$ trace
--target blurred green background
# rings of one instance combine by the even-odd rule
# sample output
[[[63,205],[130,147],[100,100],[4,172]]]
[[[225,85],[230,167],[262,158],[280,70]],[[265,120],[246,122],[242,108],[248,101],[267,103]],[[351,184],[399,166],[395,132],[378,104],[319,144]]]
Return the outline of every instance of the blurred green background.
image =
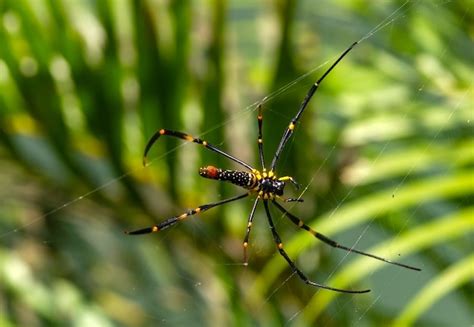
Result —
[[[472,1],[311,1],[223,1],[144,1],[1,0],[0,9],[0,326],[183,326],[309,325],[326,326],[469,326],[473,324],[474,141],[473,137],[474,15]],[[287,206],[311,226],[346,245],[422,268],[420,274],[325,246],[275,212],[273,218],[291,256],[312,280],[336,287],[355,289],[371,288],[371,294],[348,295],[312,288],[299,281],[276,251],[261,207],[257,212],[251,236],[249,267],[242,266],[242,243],[252,199],[246,199],[191,218],[161,233],[139,237],[124,236],[123,231],[147,226],[199,205],[241,193],[235,186],[199,178],[198,167],[210,164],[232,169],[236,165],[198,146],[171,139],[161,139],[151,151],[149,167],[141,167],[145,142],[157,128],[181,130],[203,138],[258,167],[256,144],[256,103],[269,96],[264,105],[264,134],[266,158],[269,162],[284,129],[311,85],[346,47],[367,35],[363,42],[350,53],[325,80],[304,115],[278,166],[278,175],[293,175],[304,187],[304,203]],[[287,196],[300,195],[288,185]]]

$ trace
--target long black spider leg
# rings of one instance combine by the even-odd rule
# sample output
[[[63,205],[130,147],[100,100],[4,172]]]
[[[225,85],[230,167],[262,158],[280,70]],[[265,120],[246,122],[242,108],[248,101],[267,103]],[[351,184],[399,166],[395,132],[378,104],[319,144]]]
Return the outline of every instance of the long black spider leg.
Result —
[[[279,252],[281,256],[283,256],[290,266],[299,277],[303,281],[307,284],[313,286],[320,288],[326,289],[343,293],[366,293],[371,291],[369,290],[347,290],[335,288],[320,284],[312,281],[308,279],[305,275],[294,263],[289,257],[283,248],[283,244],[276,230],[272,219],[270,213],[267,200],[263,200],[264,205],[269,225],[275,242],[277,246]]]
[[[243,243],[243,247],[244,265],[247,266],[248,264],[248,256],[247,252],[249,236],[250,234],[256,209],[257,206],[260,199],[259,200],[258,196],[254,202],[252,209],[248,218],[248,222],[246,232]]]
[[[274,205],[288,218],[296,225],[300,228],[305,230],[317,238],[321,241],[335,248],[342,249],[346,251],[355,253],[369,257],[387,263],[399,266],[405,268],[417,271],[421,271],[422,269],[396,262],[368,253],[360,251],[356,249],[344,246],[329,238],[322,234],[317,232],[307,225],[300,219],[289,212],[278,203],[275,201],[273,201]]]
[[[359,41],[355,42],[342,53],[339,57],[319,79],[312,85],[304,99],[301,105],[299,110],[295,116],[290,122],[282,137],[276,152],[273,158],[271,165],[271,171],[274,170],[279,159],[280,155],[284,148],[287,142],[293,133],[296,124],[300,118],[307,106],[312,97],[324,79],[343,58],[359,43]]]
[[[143,165],[146,165],[146,161],[147,155],[154,143],[158,140],[160,136],[170,136],[182,139],[189,142],[193,142],[201,145],[208,149],[221,155],[243,166],[252,171],[254,168],[248,164],[237,158],[227,153],[212,145],[206,141],[199,138],[195,138],[188,134],[176,131],[173,131],[165,129],[160,129],[150,138],[145,148],[143,159]]]
[[[264,158],[263,145],[262,128],[263,122],[262,105],[260,103],[258,106],[258,113],[257,117],[258,125],[258,150],[262,169],[265,169],[265,162]]]
[[[180,215],[169,218],[159,224],[144,228],[132,231],[125,231],[126,234],[133,235],[147,234],[149,233],[158,232],[174,225],[180,221],[192,215],[203,212],[214,207],[218,206],[234,201],[247,197],[249,193],[244,194],[240,195],[217,202],[202,205],[194,209],[188,211]]]

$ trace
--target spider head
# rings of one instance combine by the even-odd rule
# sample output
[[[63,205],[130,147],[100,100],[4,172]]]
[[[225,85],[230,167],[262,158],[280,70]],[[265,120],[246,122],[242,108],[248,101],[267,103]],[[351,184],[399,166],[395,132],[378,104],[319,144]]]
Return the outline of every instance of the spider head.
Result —
[[[274,193],[279,196],[282,196],[284,192],[284,188],[286,184],[285,183],[284,181],[276,180],[274,182],[273,180],[274,189]]]
[[[276,180],[269,178],[264,178],[261,182],[261,190],[265,193],[273,193],[273,194],[278,196],[282,196],[284,192],[285,182],[280,180]]]

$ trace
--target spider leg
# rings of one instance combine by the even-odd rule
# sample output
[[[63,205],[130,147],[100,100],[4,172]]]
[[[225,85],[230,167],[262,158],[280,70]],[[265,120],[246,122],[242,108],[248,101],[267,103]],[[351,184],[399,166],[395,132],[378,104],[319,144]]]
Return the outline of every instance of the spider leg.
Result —
[[[193,142],[201,145],[208,149],[221,155],[245,167],[250,170],[254,170],[253,167],[239,159],[223,151],[211,144],[206,141],[199,138],[196,138],[188,134],[176,131],[173,131],[165,129],[160,129],[150,138],[145,148],[143,159],[143,165],[146,166],[146,161],[147,155],[154,143],[158,140],[160,136],[170,136],[182,139],[189,142]]]
[[[353,252],[358,254],[373,258],[374,259],[405,268],[417,271],[421,271],[422,269],[411,266],[396,262],[368,253],[352,248],[342,245],[320,233],[317,232],[307,225],[300,219],[289,212],[278,203],[276,201],[272,201],[278,209],[298,227],[307,231],[321,241],[335,248],[342,249],[349,252]]]
[[[247,266],[248,264],[248,257],[247,252],[249,236],[250,234],[254,216],[258,202],[259,202],[260,198],[257,197],[252,208],[250,215],[249,214],[247,228],[243,243],[243,247],[244,265]]]
[[[286,198],[278,197],[281,199],[285,202],[304,202],[304,199],[300,198]]]
[[[263,140],[262,131],[263,119],[262,108],[262,104],[258,104],[258,113],[257,117],[258,127],[258,150],[262,169],[265,169],[265,164],[263,148]]]
[[[294,178],[290,176],[284,176],[279,178],[278,179],[278,180],[283,181],[290,181],[296,189],[296,190],[300,189],[301,185],[297,182],[296,182]]]
[[[308,279],[304,273],[299,269],[289,257],[283,247],[283,244],[276,230],[272,219],[270,213],[267,200],[263,201],[269,225],[275,242],[277,246],[279,252],[281,256],[283,256],[289,265],[302,281],[309,285],[321,288],[339,292],[344,293],[366,293],[371,291],[369,290],[347,290],[335,288],[320,284],[312,281]]]
[[[299,110],[295,116],[290,122],[281,139],[278,147],[273,158],[271,165],[271,172],[275,169],[277,162],[279,159],[280,155],[284,148],[287,142],[293,133],[295,127],[300,118],[307,106],[309,102],[323,80],[344,57],[359,43],[359,41],[355,42],[342,53],[338,58],[320,78],[312,85],[304,99],[301,105]]]
[[[244,194],[240,195],[220,201],[203,205],[176,216],[169,218],[162,222],[156,225],[137,230],[131,231],[125,231],[126,234],[133,235],[147,234],[149,233],[158,232],[174,225],[180,221],[192,215],[203,212],[211,208],[218,206],[247,197],[249,193]]]

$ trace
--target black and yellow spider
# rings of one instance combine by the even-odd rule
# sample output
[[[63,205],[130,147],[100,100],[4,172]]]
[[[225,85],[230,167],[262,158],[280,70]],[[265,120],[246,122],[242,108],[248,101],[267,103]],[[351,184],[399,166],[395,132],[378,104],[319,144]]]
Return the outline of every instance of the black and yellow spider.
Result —
[[[258,170],[239,159],[223,151],[204,140],[197,138],[185,133],[163,129],[158,130],[149,140],[144,151],[144,165],[146,161],[146,156],[153,144],[162,136],[170,136],[199,144],[210,150],[219,154],[245,167],[247,171],[224,170],[213,166],[201,167],[199,173],[202,177],[229,182],[248,190],[244,194],[212,203],[202,205],[194,209],[168,219],[156,225],[125,233],[136,235],[158,232],[167,228],[192,215],[200,213],[215,207],[241,199],[254,194],[256,197],[248,219],[247,227],[243,243],[244,255],[244,265],[248,264],[247,250],[249,237],[254,216],[258,203],[262,200],[271,231],[278,250],[296,274],[307,284],[317,287],[344,293],[365,293],[371,290],[344,290],[323,285],[309,280],[303,272],[294,264],[285,251],[281,239],[276,230],[269,208],[269,203],[273,204],[283,215],[300,228],[307,231],[321,241],[333,247],[373,258],[385,262],[413,270],[420,271],[418,268],[392,261],[342,245],[314,230],[297,217],[286,210],[278,201],[289,202],[295,201],[302,202],[302,199],[287,198],[283,197],[285,185],[288,181],[298,188],[296,181],[291,176],[277,177],[275,170],[280,156],[310,100],[323,80],[332,70],[359,42],[356,42],[346,49],[324,74],[312,85],[304,99],[297,113],[290,122],[283,135],[270,165],[270,169],[266,169],[263,151],[262,126],[263,120],[261,105],[258,108],[258,149],[262,170]]]

